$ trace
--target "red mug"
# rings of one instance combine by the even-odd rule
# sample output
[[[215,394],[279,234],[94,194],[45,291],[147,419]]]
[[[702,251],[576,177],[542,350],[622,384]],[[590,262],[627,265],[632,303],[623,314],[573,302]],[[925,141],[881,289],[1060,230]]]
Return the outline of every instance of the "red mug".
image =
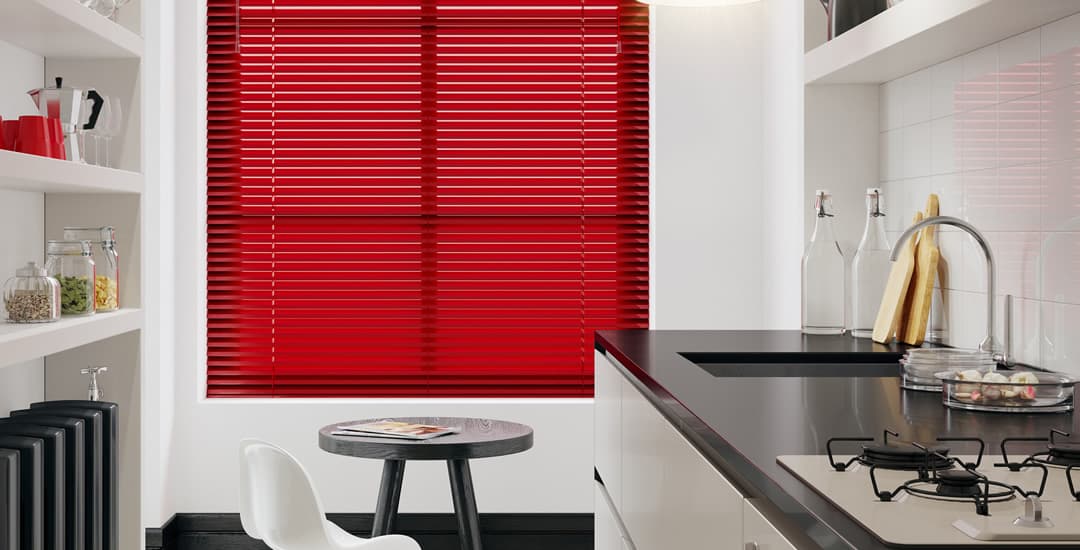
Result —
[[[64,134],[62,125],[59,119],[50,117],[47,120],[50,143],[50,157],[66,161],[66,152],[64,142]]]
[[[0,149],[14,151],[18,132],[19,124],[19,120],[8,120],[6,121],[0,121]]]
[[[48,123],[46,117],[39,115],[24,115],[19,118],[18,138],[16,144],[16,151],[23,153],[49,157],[52,153],[51,140]]]

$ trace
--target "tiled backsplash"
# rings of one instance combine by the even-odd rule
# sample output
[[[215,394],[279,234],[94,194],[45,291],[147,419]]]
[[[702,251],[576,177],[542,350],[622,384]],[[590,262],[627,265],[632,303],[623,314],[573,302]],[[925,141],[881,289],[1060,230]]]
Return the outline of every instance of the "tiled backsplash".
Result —
[[[1012,321],[1014,350],[1019,361],[1080,375],[1080,13],[884,84],[880,89],[880,177],[886,199],[887,229],[894,240],[932,192],[940,195],[941,213],[966,219],[988,235],[998,265],[998,312],[1006,293],[1017,297]],[[985,334],[986,273],[981,251],[967,235],[949,227],[938,234],[947,269],[941,282],[948,344],[974,348]],[[1003,335],[999,316],[998,336]]]

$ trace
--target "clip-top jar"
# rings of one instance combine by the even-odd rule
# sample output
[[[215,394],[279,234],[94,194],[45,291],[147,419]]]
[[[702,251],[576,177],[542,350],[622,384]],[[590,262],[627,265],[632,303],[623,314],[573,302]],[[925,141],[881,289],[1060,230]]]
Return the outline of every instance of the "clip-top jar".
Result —
[[[95,284],[95,308],[98,313],[118,310],[119,306],[119,265],[114,227],[108,226],[103,227],[64,227],[64,236],[65,240],[90,240],[92,257],[96,267]]]
[[[46,269],[49,275],[57,279],[60,285],[61,295],[61,314],[66,315],[86,315],[95,313],[95,265],[91,255],[91,246],[89,241],[81,241],[49,240],[47,246],[47,262]]]
[[[42,323],[55,321],[60,318],[60,288],[58,282],[47,275],[46,269],[33,262],[29,262],[25,267],[16,270],[16,276],[8,280],[3,286],[3,297],[7,321],[15,323]]]

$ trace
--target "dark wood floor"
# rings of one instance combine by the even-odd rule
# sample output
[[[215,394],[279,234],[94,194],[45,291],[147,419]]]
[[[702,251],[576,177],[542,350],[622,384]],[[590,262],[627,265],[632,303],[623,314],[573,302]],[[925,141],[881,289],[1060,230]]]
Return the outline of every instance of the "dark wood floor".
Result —
[[[481,514],[481,526],[484,550],[593,550],[593,519],[591,514]],[[264,550],[266,545],[245,536],[237,514],[182,514],[175,517],[162,529],[147,529],[147,550]],[[456,520],[452,514],[402,514],[394,531],[414,537],[424,550],[460,550],[456,528]],[[370,530],[373,519],[372,514],[331,514],[329,518],[348,531],[366,537]]]

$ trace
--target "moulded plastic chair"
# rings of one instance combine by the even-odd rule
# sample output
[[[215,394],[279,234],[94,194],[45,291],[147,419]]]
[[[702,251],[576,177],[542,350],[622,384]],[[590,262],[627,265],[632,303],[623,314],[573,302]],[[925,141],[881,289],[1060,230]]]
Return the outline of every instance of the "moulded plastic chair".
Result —
[[[241,442],[240,516],[244,530],[250,537],[261,540],[273,550],[422,550],[412,538],[400,535],[389,535],[367,540],[353,536],[326,519],[321,503],[308,475],[299,462],[286,451],[267,442],[249,439]]]

